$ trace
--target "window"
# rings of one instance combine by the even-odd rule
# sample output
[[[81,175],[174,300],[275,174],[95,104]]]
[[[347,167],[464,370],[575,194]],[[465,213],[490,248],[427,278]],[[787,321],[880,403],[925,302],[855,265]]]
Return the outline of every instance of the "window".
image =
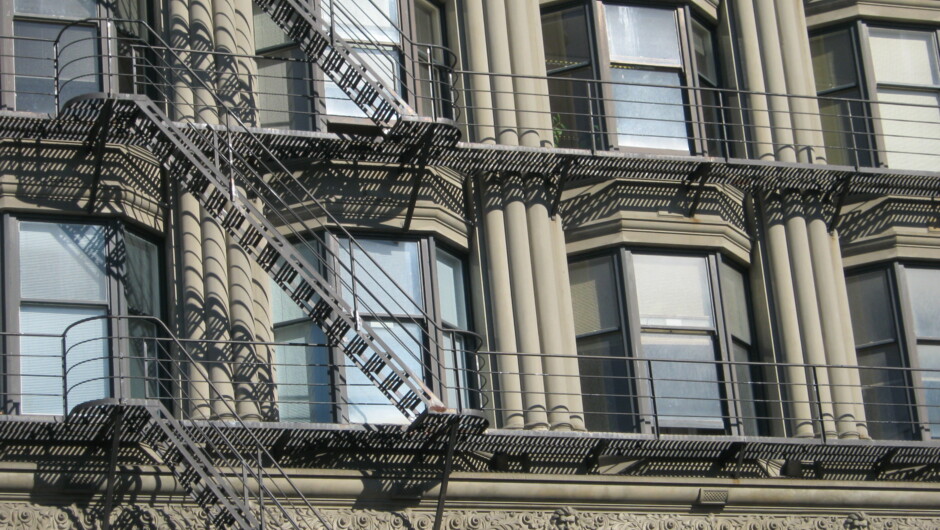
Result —
[[[146,384],[154,385],[154,349],[143,348],[140,341],[132,341],[127,359],[112,359],[108,336],[156,337],[158,329],[150,322],[114,321],[92,318],[113,315],[162,316],[158,248],[152,243],[123,229],[119,223],[99,224],[7,218],[6,271],[16,271],[16,276],[8,279],[6,328],[24,334],[10,350],[20,352],[6,360],[8,394],[13,409],[22,414],[61,414],[63,410],[62,364],[63,346],[61,339],[41,335],[61,334],[71,325],[84,319],[93,319],[70,328],[66,339],[69,395],[69,405],[114,395],[113,385],[127,383],[130,397],[153,397],[155,388],[146,386],[142,378],[149,378]],[[113,381],[109,375],[116,372],[114,363],[129,363],[120,373],[130,373],[130,381]]]
[[[759,422],[760,387],[750,385],[755,380],[750,366],[752,347],[744,274],[718,256],[660,254],[622,250],[572,262],[569,268],[587,427],[599,431],[624,431],[657,430],[664,433],[722,433],[730,431],[756,434]]]
[[[316,82],[311,66],[305,55],[285,34],[258,6],[253,4],[254,23],[257,71],[258,113],[259,125],[263,127],[300,130],[313,130],[314,109],[312,102],[317,99],[312,96],[316,93],[322,93],[322,83]]]
[[[896,264],[889,267],[860,271],[847,276],[847,285],[857,352],[860,379],[869,433],[875,439],[903,439],[940,438],[940,326],[936,317],[940,312],[940,269],[914,264]]]
[[[713,32],[692,18],[686,8],[593,1],[586,4],[565,6],[546,10],[542,17],[555,143],[563,147],[601,147],[595,134],[602,129],[595,116],[606,116],[605,127],[609,132],[607,143],[613,147],[686,153],[719,150],[719,143],[696,147],[695,137],[720,138],[719,102],[715,90],[719,85]],[[688,91],[685,86],[696,83],[705,90]],[[596,41],[591,40],[591,26],[598,28]],[[702,127],[692,127],[689,123],[699,123]]]
[[[824,99],[820,102],[828,154],[831,163],[854,164],[857,153],[859,165],[872,165],[875,161],[874,153],[879,153],[878,162],[893,168],[923,170],[934,170],[937,160],[936,154],[940,148],[940,67],[938,55],[938,31],[874,26],[860,22],[856,25],[813,35],[811,41],[818,94],[830,98],[846,98],[850,100]],[[870,109],[866,107],[858,98],[867,98],[873,101]]]
[[[54,81],[55,74],[54,57],[54,42],[61,33],[59,48],[60,88],[60,101],[64,102],[79,94],[101,90],[101,66],[98,61],[100,28],[95,23],[67,25],[71,22],[98,16],[97,2],[90,0],[71,0],[64,2],[53,2],[41,0],[13,0],[13,19],[0,21],[0,34],[12,36],[12,39],[2,39],[0,50],[5,57],[12,57],[12,71],[3,76],[3,105],[16,110],[48,113],[55,112]]]
[[[352,245],[347,237],[328,236],[324,242],[333,250],[309,256],[311,263],[322,262],[346,302],[389,348],[415,373],[424,375],[425,381],[450,407],[473,406],[470,393],[475,384],[468,371],[473,368],[467,349],[469,343],[466,332],[469,322],[464,261],[454,254],[437,247],[432,239],[406,239],[358,238]],[[405,420],[400,413],[362,372],[338,352],[331,352],[325,336],[275,284],[274,308],[276,347],[276,379],[281,421],[325,422],[334,420],[356,423],[400,423]],[[336,256],[337,265],[328,265],[330,255]],[[313,249],[322,249],[321,242],[311,243]]]

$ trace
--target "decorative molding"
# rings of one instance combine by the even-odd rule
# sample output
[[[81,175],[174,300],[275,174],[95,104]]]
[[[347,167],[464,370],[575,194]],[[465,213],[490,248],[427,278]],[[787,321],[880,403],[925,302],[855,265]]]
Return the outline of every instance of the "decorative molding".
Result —
[[[451,530],[465,529],[528,530],[614,530],[640,528],[650,530],[815,530],[840,528],[850,530],[926,530],[940,527],[940,517],[872,516],[859,512],[842,515],[755,515],[634,513],[624,512],[582,512],[570,507],[561,507],[555,510],[511,511],[461,509],[445,511],[442,527]],[[99,528],[100,505],[84,506],[73,505],[57,506],[5,502],[0,504],[0,529],[21,529],[25,530],[87,528]],[[206,527],[205,516],[197,506],[179,504],[157,505],[123,505],[115,507],[110,519],[113,527],[164,530],[199,528]],[[370,529],[403,529],[430,530],[434,523],[432,510],[407,509],[395,511],[341,508],[320,510],[335,530]],[[265,526],[273,528],[289,527],[283,515],[272,507],[265,507]],[[295,513],[297,518],[312,523],[318,519],[305,508],[298,508]]]

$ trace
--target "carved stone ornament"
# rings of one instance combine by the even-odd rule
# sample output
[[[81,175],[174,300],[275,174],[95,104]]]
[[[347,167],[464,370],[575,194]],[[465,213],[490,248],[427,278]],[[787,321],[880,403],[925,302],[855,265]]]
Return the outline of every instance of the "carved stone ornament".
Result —
[[[510,511],[447,510],[444,515],[443,528],[450,530],[480,530],[485,529],[508,530],[612,530],[616,529],[669,530],[824,530],[837,528],[879,530],[923,530],[940,528],[940,518],[873,516],[858,512],[847,515],[813,516],[772,515],[676,514],[579,511],[569,507],[562,507],[555,510]],[[101,506],[53,506],[3,501],[0,505],[0,529],[44,530],[49,529],[100,528]],[[157,530],[178,530],[207,527],[204,513],[196,506],[177,504],[123,505],[115,507],[110,518],[112,527]],[[347,509],[321,509],[332,527],[337,530],[366,529],[400,529],[431,530],[434,522],[434,511],[409,509],[398,511]],[[274,529],[292,527],[281,513],[270,507],[265,507],[264,527]],[[297,508],[294,516],[310,525],[316,525],[317,518],[305,508]]]

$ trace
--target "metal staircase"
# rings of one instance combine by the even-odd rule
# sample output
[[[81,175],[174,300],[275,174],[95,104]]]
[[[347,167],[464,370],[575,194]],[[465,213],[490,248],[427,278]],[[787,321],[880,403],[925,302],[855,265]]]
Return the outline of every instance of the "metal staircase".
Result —
[[[417,79],[413,71],[424,67],[433,68],[435,51],[449,58],[442,61],[442,66],[453,68],[450,59],[454,55],[443,47],[416,43],[406,36],[393,20],[388,19],[372,0],[353,1],[331,0],[316,3],[302,0],[256,0],[256,2],[300,49],[323,70],[366,115],[376,125],[397,141],[407,141],[414,137],[415,128],[426,129],[430,126],[438,131],[433,137],[438,145],[455,145],[461,133],[452,120],[422,117],[415,111],[415,100],[420,97],[407,83],[391,86],[382,77],[396,79],[400,72],[392,71],[379,75],[376,64],[369,64],[343,36],[355,40],[357,45],[375,49],[382,49],[386,44],[375,40],[365,25],[372,23],[395,26],[395,37],[401,41],[393,46],[403,55],[400,59],[406,79],[412,81]],[[451,83],[428,81],[439,86],[439,92],[450,107],[455,108],[456,93]],[[434,48],[430,53],[419,54],[418,47]],[[373,16],[381,17],[380,21],[368,20]]]

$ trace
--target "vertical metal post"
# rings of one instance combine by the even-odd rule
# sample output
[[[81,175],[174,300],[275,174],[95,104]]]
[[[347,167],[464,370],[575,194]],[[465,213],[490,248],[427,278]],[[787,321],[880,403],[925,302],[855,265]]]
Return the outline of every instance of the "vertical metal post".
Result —
[[[59,41],[57,38],[53,43],[53,57],[54,79],[53,90],[54,102],[56,113],[58,113],[60,106],[60,86]]]
[[[654,381],[652,373],[652,359],[645,359],[647,366],[647,383],[650,394],[654,433],[657,439],[660,437],[660,431],[657,405],[656,400],[656,395]]]
[[[819,424],[820,435],[823,442],[827,442],[827,435],[824,415],[823,414],[822,404],[819,386],[818,371],[818,365],[811,365],[812,378],[811,379],[814,391],[814,395]]]
[[[717,119],[719,119],[721,123],[722,136],[721,141],[723,155],[726,160],[731,157],[730,138],[727,121],[725,114],[724,92],[720,89],[716,89],[718,100]]]
[[[67,358],[66,335],[63,333],[61,341],[62,343],[62,353],[61,357],[62,361],[62,387],[64,416],[67,416],[69,412],[68,405],[68,392],[67,373],[68,375]]]
[[[449,479],[452,469],[454,450],[459,429],[459,419],[455,416],[451,421],[449,428],[449,435],[445,461],[445,467],[443,473],[433,529],[434,530],[440,530],[442,525],[443,513],[446,497]]]
[[[852,102],[847,100],[847,105],[849,124],[849,129],[855,168],[857,172],[860,166],[858,152],[858,148],[854,128],[854,118],[852,110]]]
[[[591,153],[595,154],[597,150],[595,124],[599,122],[600,116],[595,116],[595,96],[596,88],[593,81],[586,81],[588,90],[589,120],[589,128],[588,132],[590,137],[591,147]]]
[[[355,328],[358,332],[360,328],[360,319],[358,307],[359,303],[357,294],[355,264],[354,249],[355,243],[351,237],[348,239],[350,262],[350,284],[353,306],[353,313],[355,320]]]

